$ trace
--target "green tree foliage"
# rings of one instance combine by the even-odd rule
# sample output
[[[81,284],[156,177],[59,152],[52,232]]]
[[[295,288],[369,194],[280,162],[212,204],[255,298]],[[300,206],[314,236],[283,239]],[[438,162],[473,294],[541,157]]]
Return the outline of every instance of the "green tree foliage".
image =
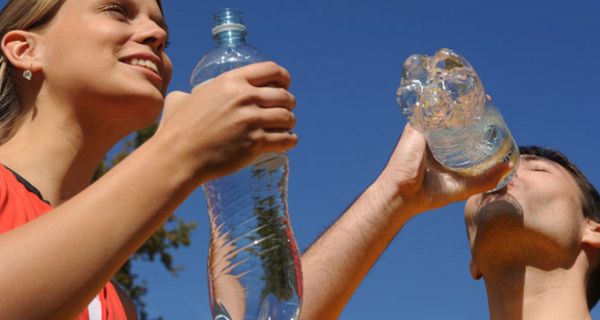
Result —
[[[265,186],[269,191],[267,196],[257,194],[253,195],[254,213],[257,219],[257,233],[259,237],[252,235],[250,240],[256,242],[260,248],[258,255],[263,265],[265,286],[261,294],[261,301],[267,296],[272,295],[281,301],[290,300],[294,294],[298,295],[298,277],[301,273],[295,268],[300,266],[295,257],[299,256],[295,246],[284,245],[293,241],[287,215],[286,190],[287,178],[280,180],[281,175],[276,169],[272,170],[254,167],[252,173],[255,179],[266,182]],[[279,200],[273,195],[278,195]],[[287,176],[287,172],[283,175]]]
[[[191,232],[197,227],[195,222],[187,221],[175,215],[173,215],[168,218],[167,222],[156,231],[151,237],[123,266],[114,277],[115,281],[128,293],[136,307],[141,319],[145,320],[149,317],[143,297],[147,294],[148,290],[146,281],[137,274],[132,266],[132,261],[149,261],[153,262],[158,260],[165,268],[170,273],[175,276],[184,267],[175,265],[173,260],[172,251],[182,246],[188,247],[191,243]],[[98,168],[94,176],[94,180],[98,179],[109,170],[116,165],[147,140],[155,133],[157,126],[156,124],[146,129],[141,130],[123,142],[123,149],[113,156],[104,160]]]

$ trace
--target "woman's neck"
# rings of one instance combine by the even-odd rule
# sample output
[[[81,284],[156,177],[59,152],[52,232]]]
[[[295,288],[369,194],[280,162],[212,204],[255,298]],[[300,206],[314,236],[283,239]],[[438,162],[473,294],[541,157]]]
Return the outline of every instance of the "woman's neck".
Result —
[[[92,130],[84,130],[75,116],[66,114],[47,108],[46,112],[38,112],[35,108],[31,108],[31,112],[23,116],[22,120],[13,137],[0,147],[0,162],[14,170],[34,185],[51,204],[56,206],[75,195],[88,186],[95,171],[105,154],[124,134],[119,135],[115,130],[109,130],[97,127]]]

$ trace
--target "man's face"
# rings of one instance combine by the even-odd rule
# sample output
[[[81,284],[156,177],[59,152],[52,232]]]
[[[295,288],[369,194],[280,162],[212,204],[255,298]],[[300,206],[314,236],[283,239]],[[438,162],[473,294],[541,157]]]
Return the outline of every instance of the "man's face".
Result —
[[[465,209],[465,219],[473,258],[480,266],[490,260],[503,255],[507,257],[520,258],[549,254],[560,255],[561,253],[568,255],[578,250],[585,221],[581,206],[581,193],[575,180],[569,172],[560,165],[552,161],[532,155],[523,155],[516,174],[506,187],[494,193],[476,195],[468,199]]]

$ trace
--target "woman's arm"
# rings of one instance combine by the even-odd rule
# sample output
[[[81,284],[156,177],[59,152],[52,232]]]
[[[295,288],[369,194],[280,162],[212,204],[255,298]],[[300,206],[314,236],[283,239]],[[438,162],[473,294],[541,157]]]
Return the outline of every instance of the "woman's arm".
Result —
[[[294,117],[291,111],[295,103],[292,95],[287,92],[290,77],[285,70],[272,63],[261,63],[232,71],[198,87],[189,95],[177,94],[167,99],[164,118],[155,136],[149,140],[99,180],[71,199],[34,221],[0,236],[0,319],[68,319],[76,317],[87,305],[135,250],[153,233],[188,195],[203,182],[241,168],[263,152],[286,150],[296,144],[296,136],[288,132],[294,127]]]

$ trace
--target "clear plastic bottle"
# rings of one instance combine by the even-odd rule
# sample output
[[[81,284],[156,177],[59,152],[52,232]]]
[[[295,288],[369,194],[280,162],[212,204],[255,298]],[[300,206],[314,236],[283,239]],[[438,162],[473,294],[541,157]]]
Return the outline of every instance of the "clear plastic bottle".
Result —
[[[474,176],[482,173],[501,162],[509,161],[511,169],[503,177],[495,189],[503,187],[515,173],[519,160],[519,150],[499,111],[492,105],[491,100],[485,93],[481,82],[475,71],[465,58],[448,49],[441,49],[432,57],[416,54],[411,56],[404,62],[401,85],[397,93],[397,100],[405,116],[415,128],[424,134],[434,158],[445,167],[464,175]]]
[[[287,201],[288,159],[285,153],[270,153],[262,156],[245,168],[231,175],[205,183],[204,189],[209,209],[211,236],[208,262],[210,301],[213,318],[221,320],[288,319],[297,319],[302,298],[302,279],[299,253],[290,224]],[[191,75],[192,88],[231,69],[266,60],[264,56],[246,42],[246,29],[239,10],[225,9],[214,15],[215,24],[212,31],[216,46],[201,59]]]

